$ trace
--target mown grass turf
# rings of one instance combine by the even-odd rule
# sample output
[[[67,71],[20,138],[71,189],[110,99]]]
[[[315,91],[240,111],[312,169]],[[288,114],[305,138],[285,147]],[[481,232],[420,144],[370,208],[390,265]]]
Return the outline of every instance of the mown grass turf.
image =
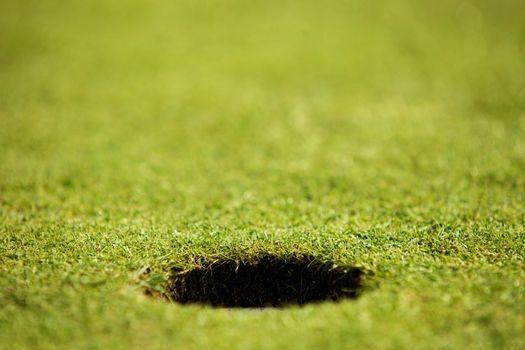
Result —
[[[257,348],[525,348],[525,318],[525,26],[523,1],[299,1],[54,1],[5,1],[0,3],[0,349]],[[255,257],[266,253],[285,257],[304,255],[373,271],[376,287],[356,300],[262,312],[182,306],[149,299],[142,294],[143,286],[163,290],[170,267],[198,266],[204,261]]]

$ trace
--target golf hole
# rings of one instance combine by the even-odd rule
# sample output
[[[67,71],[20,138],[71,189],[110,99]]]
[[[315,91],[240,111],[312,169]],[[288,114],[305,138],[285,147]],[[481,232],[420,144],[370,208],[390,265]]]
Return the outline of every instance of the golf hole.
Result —
[[[280,307],[293,304],[303,305],[311,302],[332,301],[348,298],[357,298],[361,293],[363,271],[355,267],[340,267],[330,263],[322,262],[310,256],[298,258],[283,258],[267,255],[256,259],[245,261],[229,260],[211,263],[207,266],[187,270],[173,269],[172,274],[166,289],[170,300],[182,304],[193,303],[209,305],[217,307],[238,308],[249,308]]]

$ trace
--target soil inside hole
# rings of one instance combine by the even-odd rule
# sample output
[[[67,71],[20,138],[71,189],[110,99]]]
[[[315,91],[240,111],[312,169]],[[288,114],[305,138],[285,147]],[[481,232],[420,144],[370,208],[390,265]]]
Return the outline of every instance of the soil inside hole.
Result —
[[[355,267],[343,268],[330,263],[321,262],[312,257],[290,258],[280,258],[268,255],[249,262],[231,260],[216,262],[204,267],[183,271],[174,268],[166,289],[172,301],[180,303],[200,303],[214,306],[248,308],[278,307],[290,304],[297,304],[301,305],[311,302],[317,302],[325,300],[335,301],[344,298],[357,298],[361,293],[363,271]]]

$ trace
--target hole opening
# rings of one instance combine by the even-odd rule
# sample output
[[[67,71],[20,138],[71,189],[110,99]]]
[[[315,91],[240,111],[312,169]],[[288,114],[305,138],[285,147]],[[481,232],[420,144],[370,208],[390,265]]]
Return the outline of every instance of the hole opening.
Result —
[[[357,298],[362,292],[364,270],[356,267],[340,267],[330,263],[320,261],[313,257],[309,256],[294,258],[282,258],[270,255],[266,255],[253,260],[245,261],[228,260],[211,263],[202,267],[186,270],[174,268],[166,288],[167,294],[171,301],[183,304],[194,303],[209,305],[217,307],[242,308],[280,307],[292,304],[304,305],[311,302],[332,301]]]

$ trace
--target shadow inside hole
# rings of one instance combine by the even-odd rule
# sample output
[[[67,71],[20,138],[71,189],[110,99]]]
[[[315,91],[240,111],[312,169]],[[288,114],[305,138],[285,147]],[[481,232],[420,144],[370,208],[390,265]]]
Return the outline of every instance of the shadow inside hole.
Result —
[[[173,269],[172,274],[167,286],[168,295],[172,301],[180,303],[197,303],[221,307],[240,308],[278,307],[293,304],[303,305],[311,302],[334,301],[346,298],[355,298],[359,296],[362,288],[363,271],[355,267],[343,268],[330,263],[321,262],[312,257],[290,258],[280,258],[268,255],[254,261],[246,262],[231,260],[213,263],[207,266],[184,271]]]

